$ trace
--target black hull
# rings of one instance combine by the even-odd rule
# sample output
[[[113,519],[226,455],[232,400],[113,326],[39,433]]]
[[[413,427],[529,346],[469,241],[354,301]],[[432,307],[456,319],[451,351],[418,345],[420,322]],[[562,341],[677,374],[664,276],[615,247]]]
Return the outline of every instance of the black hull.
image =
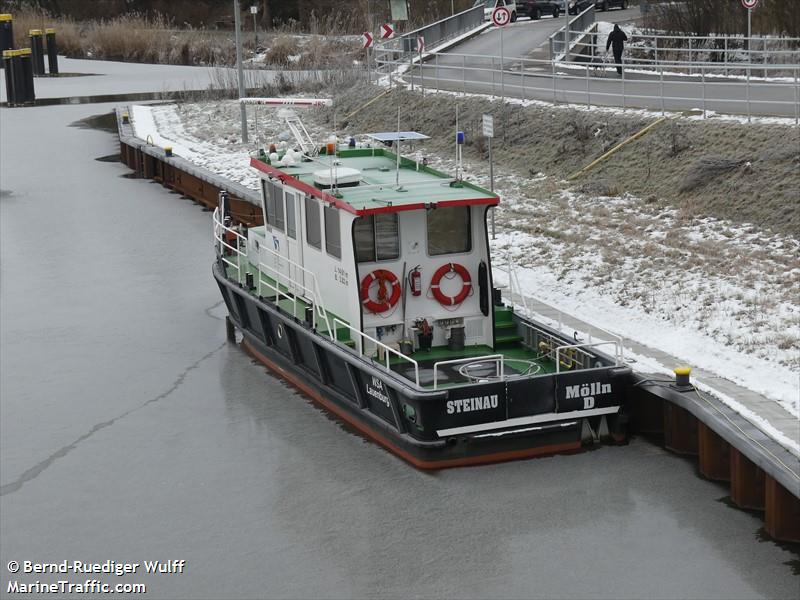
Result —
[[[254,357],[323,407],[393,453],[420,469],[436,469],[579,451],[587,438],[586,431],[599,432],[601,415],[609,438],[619,442],[625,441],[624,395],[629,385],[630,369],[592,369],[590,380],[613,383],[614,392],[605,392],[593,410],[580,411],[574,402],[584,402],[583,398],[558,400],[562,379],[575,390],[588,377],[586,373],[569,373],[511,382],[477,384],[437,391],[418,388],[399,374],[391,373],[313,330],[309,325],[284,312],[268,299],[260,299],[227,278],[219,265],[215,263],[213,271],[233,322],[243,335],[243,346]],[[476,397],[486,399],[486,408],[473,412],[456,410],[459,404],[470,402],[474,408]]]

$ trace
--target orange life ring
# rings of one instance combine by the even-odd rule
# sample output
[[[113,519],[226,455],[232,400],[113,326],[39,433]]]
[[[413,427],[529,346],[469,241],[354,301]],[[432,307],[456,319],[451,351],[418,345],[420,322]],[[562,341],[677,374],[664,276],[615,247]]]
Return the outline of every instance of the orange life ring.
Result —
[[[362,305],[368,310],[373,313],[381,313],[389,310],[396,305],[401,295],[401,286],[399,280],[391,271],[384,269],[377,269],[367,275],[362,279],[360,288]],[[375,281],[379,281],[378,300],[372,300],[370,296],[370,287]],[[389,283],[392,287],[390,295],[385,290],[385,283]]]
[[[446,263],[439,268],[434,274],[431,283],[431,289],[436,300],[444,306],[453,306],[461,304],[470,294],[472,290],[471,278],[467,269],[463,266],[457,263]],[[459,293],[454,296],[448,296],[443,293],[440,288],[440,282],[443,277],[450,272],[454,272],[460,276],[463,283],[462,288]]]

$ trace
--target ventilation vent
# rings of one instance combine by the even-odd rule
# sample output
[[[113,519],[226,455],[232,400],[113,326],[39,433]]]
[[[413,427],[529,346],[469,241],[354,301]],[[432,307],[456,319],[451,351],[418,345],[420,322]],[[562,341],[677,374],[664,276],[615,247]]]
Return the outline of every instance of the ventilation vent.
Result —
[[[481,318],[475,319],[467,319],[465,322],[465,337],[467,342],[474,341],[482,341],[484,337],[484,323],[485,319]]]
[[[359,185],[361,177],[361,172],[357,169],[338,166],[333,169],[326,169],[317,171],[313,173],[313,178],[315,186],[321,189],[328,189],[334,186],[339,187],[351,187]]]

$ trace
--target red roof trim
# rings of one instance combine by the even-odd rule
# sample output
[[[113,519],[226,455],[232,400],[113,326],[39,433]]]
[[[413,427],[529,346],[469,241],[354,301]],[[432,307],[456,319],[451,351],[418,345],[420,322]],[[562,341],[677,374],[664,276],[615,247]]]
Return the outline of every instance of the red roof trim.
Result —
[[[251,158],[250,166],[262,172],[272,176],[278,179],[285,184],[305,193],[318,198],[324,202],[335,205],[336,207],[356,215],[361,215],[364,211],[359,211],[345,202],[329,194],[303,182],[296,178],[255,158]]]
[[[476,199],[446,200],[428,203],[429,204],[434,204],[441,207],[449,207],[479,205],[499,205],[499,198],[478,198]],[[426,203],[411,204],[394,206],[387,206],[379,208],[369,209],[363,209],[357,214],[366,215],[396,212],[401,212],[411,210],[417,210],[426,208]]]
[[[284,172],[255,158],[251,158],[250,166],[277,179],[285,184],[335,206],[352,214],[360,216],[375,214],[399,212],[424,209],[427,205],[432,204],[449,207],[479,205],[498,205],[500,201],[498,197],[492,197],[454,200],[445,200],[428,203],[420,203],[391,206],[369,209],[357,209],[346,202],[299,180]]]

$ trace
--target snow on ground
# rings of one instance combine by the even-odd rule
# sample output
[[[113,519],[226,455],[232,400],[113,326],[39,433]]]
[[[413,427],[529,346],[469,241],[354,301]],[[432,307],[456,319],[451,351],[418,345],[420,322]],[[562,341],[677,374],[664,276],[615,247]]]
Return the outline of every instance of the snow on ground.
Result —
[[[520,282],[526,293],[560,307],[566,313],[630,339],[676,356],[684,362],[724,377],[779,403],[792,415],[800,418],[800,242],[794,238],[766,234],[753,227],[712,219],[685,219],[678,210],[662,210],[629,196],[609,198],[586,197],[563,189],[563,183],[537,176],[537,185],[550,184],[557,191],[550,199],[532,195],[531,182],[496,168],[495,189],[504,198],[497,215],[498,235],[492,246],[497,254],[511,252],[518,266]],[[255,190],[259,183],[249,166],[250,147],[239,143],[239,108],[235,102],[133,107],[132,119],[138,136],[161,146],[172,145],[174,154]],[[276,141],[286,128],[275,110],[263,109],[250,117],[250,134],[260,148]],[[489,187],[483,165],[465,165],[465,178]],[[325,139],[330,132],[309,117],[303,120],[313,139]],[[452,158],[428,156],[431,166],[447,172],[456,172]],[[731,398],[729,404],[745,416],[747,410]]]

